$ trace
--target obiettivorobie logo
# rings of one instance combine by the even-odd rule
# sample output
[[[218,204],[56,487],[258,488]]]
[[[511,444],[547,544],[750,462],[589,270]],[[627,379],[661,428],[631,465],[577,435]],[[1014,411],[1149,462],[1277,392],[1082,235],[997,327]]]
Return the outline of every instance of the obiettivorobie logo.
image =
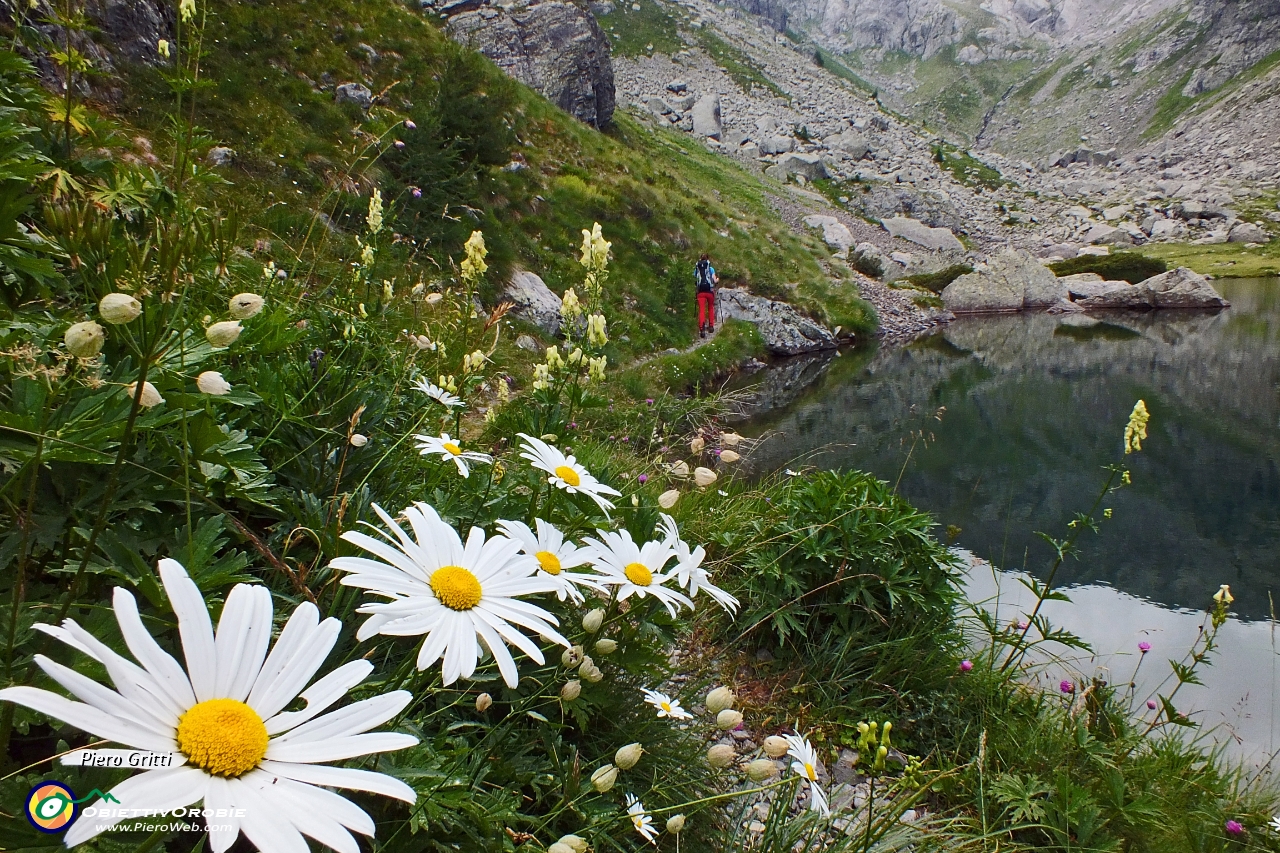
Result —
[[[119,800],[109,793],[105,793],[96,788],[83,798],[76,798],[74,792],[65,784],[55,781],[45,781],[33,787],[26,798],[25,810],[28,819],[35,828],[46,833],[56,833],[64,831],[75,817],[76,806],[96,798],[106,802],[119,804]]]

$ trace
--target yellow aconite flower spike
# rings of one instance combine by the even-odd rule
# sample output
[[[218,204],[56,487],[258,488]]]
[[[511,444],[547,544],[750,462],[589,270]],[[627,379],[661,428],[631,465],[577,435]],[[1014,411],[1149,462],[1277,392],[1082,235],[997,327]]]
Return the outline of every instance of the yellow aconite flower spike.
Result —
[[[1143,400],[1139,400],[1135,405],[1125,428],[1124,437],[1125,453],[1128,454],[1132,452],[1141,450],[1141,441],[1147,438],[1147,425],[1150,417]]]

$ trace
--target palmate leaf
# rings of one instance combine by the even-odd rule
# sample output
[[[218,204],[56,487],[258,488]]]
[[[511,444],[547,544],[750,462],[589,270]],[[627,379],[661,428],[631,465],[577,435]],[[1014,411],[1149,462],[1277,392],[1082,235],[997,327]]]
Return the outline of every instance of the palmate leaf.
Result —
[[[1182,727],[1193,728],[1199,725],[1176,710],[1169,698],[1159,694],[1158,698],[1167,721]]]

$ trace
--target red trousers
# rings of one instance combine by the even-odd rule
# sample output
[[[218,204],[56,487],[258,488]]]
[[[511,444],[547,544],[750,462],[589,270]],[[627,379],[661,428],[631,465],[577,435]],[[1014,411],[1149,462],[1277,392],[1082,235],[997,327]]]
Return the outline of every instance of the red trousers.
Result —
[[[711,328],[714,328],[715,320],[715,294],[712,292],[697,292],[698,318],[698,324],[700,330],[709,324]]]

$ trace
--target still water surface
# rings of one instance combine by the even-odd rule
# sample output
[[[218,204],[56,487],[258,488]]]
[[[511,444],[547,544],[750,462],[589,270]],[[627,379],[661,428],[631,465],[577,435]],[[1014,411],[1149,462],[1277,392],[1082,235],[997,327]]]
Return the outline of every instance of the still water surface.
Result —
[[[955,544],[988,562],[970,574],[971,598],[985,601],[1001,588],[1000,611],[1012,617],[1019,613],[1013,571],[1042,574],[1052,557],[1036,530],[1063,538],[1072,513],[1088,510],[1106,478],[1104,466],[1123,460],[1132,471],[1133,485],[1104,499],[1112,514],[1098,534],[1081,537],[1079,559],[1064,564],[1057,583],[1071,587],[1075,605],[1053,607],[1050,618],[1086,637],[1100,656],[1072,663],[1080,676],[1105,666],[1115,682],[1128,682],[1141,638],[1155,647],[1139,674],[1139,689],[1154,689],[1168,672],[1167,657],[1180,658],[1191,642],[1211,594],[1228,582],[1237,600],[1216,665],[1205,674],[1206,686],[1184,694],[1240,755],[1259,762],[1280,746],[1276,648],[1270,620],[1272,592],[1280,593],[1280,279],[1238,279],[1215,282],[1233,306],[1219,313],[1165,312],[1059,317],[1042,314],[963,318],[910,347],[846,352],[787,406],[754,418],[742,432],[769,438],[751,454],[759,471],[804,465],[868,470],[893,483],[915,504],[932,512],[942,527],[955,526]],[[1152,417],[1143,452],[1124,458],[1120,436],[1137,399],[1144,399]],[[798,378],[788,390],[771,392],[791,397],[804,380]]]

